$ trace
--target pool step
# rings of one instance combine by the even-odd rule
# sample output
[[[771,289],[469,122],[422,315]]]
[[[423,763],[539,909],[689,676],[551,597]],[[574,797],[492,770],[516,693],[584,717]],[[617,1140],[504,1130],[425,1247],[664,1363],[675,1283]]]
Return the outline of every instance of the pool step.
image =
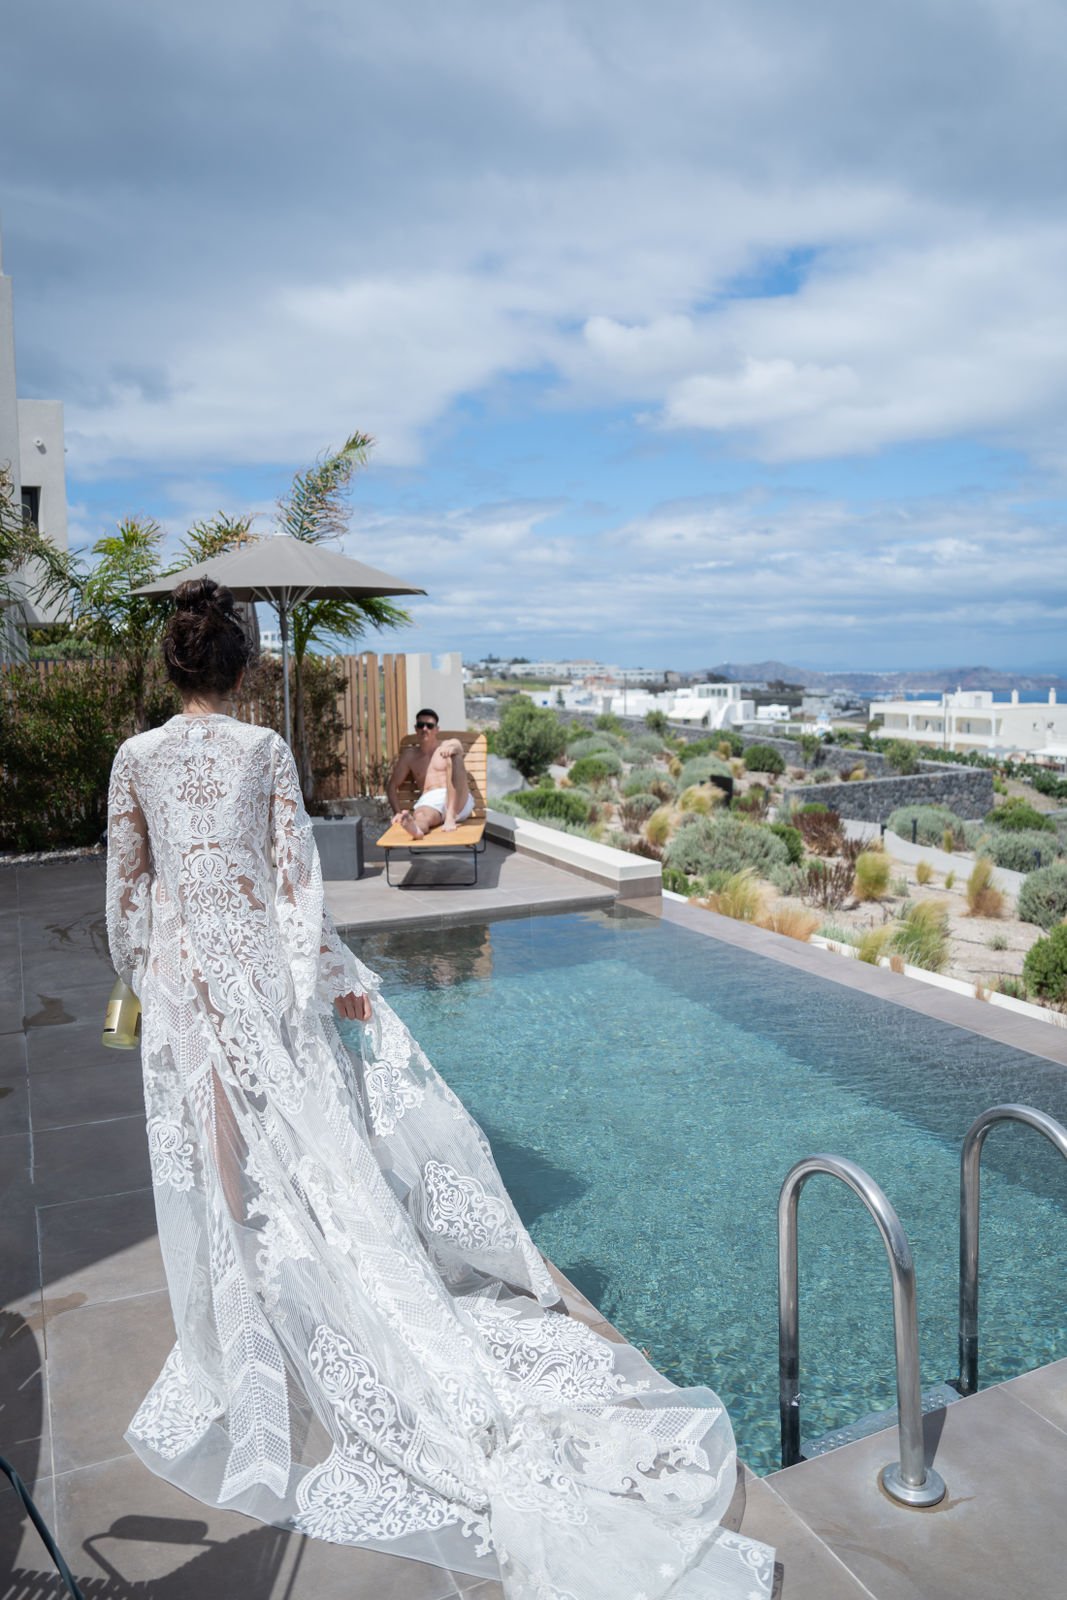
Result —
[[[832,1430],[814,1439],[803,1441],[801,1447],[802,1459],[809,1460],[898,1424],[897,1408],[893,1407],[861,1418],[843,1427]],[[921,1398],[921,1411],[925,1414],[941,1409],[961,1399],[957,1390],[948,1383],[942,1383],[923,1391]]]

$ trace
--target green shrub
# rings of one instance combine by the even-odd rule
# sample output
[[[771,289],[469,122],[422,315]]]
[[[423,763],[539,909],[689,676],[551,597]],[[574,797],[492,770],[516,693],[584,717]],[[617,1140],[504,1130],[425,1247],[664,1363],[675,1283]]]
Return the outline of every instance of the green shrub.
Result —
[[[1047,937],[1039,939],[1027,953],[1024,963],[1024,975],[1029,991],[1047,1000],[1061,1002],[1067,999],[1067,925],[1061,923],[1053,928]]]
[[[652,793],[662,801],[669,801],[675,797],[678,787],[676,780],[661,767],[644,767],[634,769],[621,780],[620,787],[623,797],[639,793]]]
[[[827,815],[832,814],[830,808],[819,802],[808,802],[799,808],[799,814],[804,815]]]
[[[997,828],[1018,832],[1024,831],[1056,833],[1055,823],[1020,797],[1013,797],[987,814],[985,821]]]
[[[1055,835],[1041,831],[1013,832],[1009,830],[992,829],[983,847],[985,853],[991,855],[998,866],[1016,872],[1031,873],[1039,866],[1043,867],[1050,864],[1061,855],[1061,848]]]
[[[681,745],[678,751],[678,758],[684,765],[692,760],[716,751],[719,742],[717,738],[705,737],[687,741]]]
[[[998,992],[1015,999],[1026,1001],[1029,997],[1029,992],[1025,978],[1003,973],[996,981],[995,987]]]
[[[568,775],[572,783],[578,785],[587,784],[594,785],[622,772],[622,763],[613,751],[605,750],[581,757],[569,770]]]
[[[528,696],[519,694],[512,699],[502,714],[496,740],[498,752],[512,762],[528,781],[539,775],[563,754],[566,741],[565,729],[552,710],[535,706]]]
[[[796,866],[801,863],[804,857],[804,841],[799,829],[783,822],[775,822],[770,824],[770,831],[784,843],[789,854],[789,863]]]
[[[738,733],[729,729],[718,730],[712,741],[712,747],[718,750],[724,745],[728,746],[732,757],[743,757],[745,750],[744,740]]]
[[[645,722],[652,735],[667,736],[669,729],[669,723],[666,715],[663,711],[654,709],[645,714]]]
[[[910,965],[936,972],[942,971],[949,959],[949,928],[947,908],[944,902],[930,900],[912,906],[894,932],[890,947]]]
[[[884,751],[885,758],[890,768],[900,776],[914,775],[918,770],[920,755],[919,751],[915,745],[906,741],[894,740],[887,745]]]
[[[1006,934],[998,932],[992,935],[987,941],[987,947],[992,950],[1000,952],[1007,950],[1009,946]]]
[[[613,713],[602,713],[595,718],[595,727],[597,731],[618,736],[623,733],[623,725],[621,719]]]
[[[832,770],[821,768],[811,773],[811,783],[818,785],[829,783],[834,781],[835,775]]]
[[[851,929],[843,925],[839,925],[831,921],[827,921],[820,925],[816,931],[818,936],[840,944],[854,946],[859,943],[859,936]]]
[[[678,868],[665,865],[662,870],[662,887],[666,890],[688,896],[693,891],[689,878],[685,872]]]
[[[582,826],[590,821],[590,804],[582,795],[570,790],[540,788],[517,792],[513,797],[523,813],[537,820],[555,819]]]
[[[684,821],[669,846],[666,857],[668,863],[694,874],[718,871],[733,874],[751,866],[764,877],[774,865],[789,865],[789,852],[784,842],[763,825],[746,823],[728,813],[702,817],[693,817]]]
[[[566,752],[569,759],[578,760],[588,755],[607,751],[616,752],[619,742],[604,734],[584,732],[577,737],[568,740]]]
[[[864,901],[879,900],[886,894],[889,884],[891,865],[889,857],[883,851],[865,850],[856,858],[854,890],[857,900]]]
[[[1067,918],[1067,864],[1056,863],[1032,872],[1025,879],[1018,896],[1017,914],[1020,919],[1046,929],[1050,929]]]
[[[730,778],[732,776],[730,767],[725,761],[715,755],[705,755],[684,763],[680,780],[686,787],[703,783],[714,777]]]
[[[773,746],[756,744],[747,747],[744,751],[745,764],[748,771],[768,773],[780,776],[785,770],[785,762],[783,756]]]
[[[941,848],[946,830],[951,829],[954,835],[964,836],[964,824],[962,819],[947,807],[916,804],[898,808],[891,813],[886,827],[905,841],[912,841],[912,823],[916,824],[916,842],[924,847]]]
[[[664,739],[658,736],[655,730],[648,733],[634,733],[629,736],[628,747],[643,751],[646,755],[658,756],[664,752]]]

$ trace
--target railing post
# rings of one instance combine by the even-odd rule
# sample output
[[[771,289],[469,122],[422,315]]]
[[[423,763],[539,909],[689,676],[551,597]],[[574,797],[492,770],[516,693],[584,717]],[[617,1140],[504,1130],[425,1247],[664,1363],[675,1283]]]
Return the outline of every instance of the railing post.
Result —
[[[798,1241],[797,1219],[800,1192],[809,1178],[819,1172],[841,1179],[862,1200],[877,1225],[889,1259],[892,1279],[900,1460],[884,1467],[879,1480],[889,1496],[908,1507],[927,1507],[938,1503],[947,1492],[939,1474],[924,1461],[915,1277],[910,1247],[896,1212],[879,1186],[853,1161],[830,1155],[817,1155],[798,1162],[787,1175],[780,1192],[778,1211],[779,1249],[779,1394],[783,1468],[800,1462]]]
[[[1019,1122],[1041,1133],[1067,1158],[1067,1128],[1046,1113],[1020,1104],[1007,1103],[987,1109],[975,1120],[965,1136],[961,1154],[960,1197],[959,1376],[956,1385],[961,1395],[973,1394],[978,1388],[978,1303],[980,1224],[980,1163],[985,1140],[992,1127],[1003,1121]]]

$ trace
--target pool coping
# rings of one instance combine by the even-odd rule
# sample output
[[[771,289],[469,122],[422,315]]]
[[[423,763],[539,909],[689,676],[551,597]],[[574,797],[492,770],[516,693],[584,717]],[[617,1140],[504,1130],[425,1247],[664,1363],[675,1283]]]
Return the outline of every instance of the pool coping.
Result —
[[[1050,1026],[1046,1021],[1023,1017],[1005,1008],[994,1008],[976,998],[929,985],[888,968],[843,958],[798,940],[665,897],[659,906],[627,901],[625,908],[654,916],[706,938],[768,958],[808,974],[853,989],[1012,1048],[1067,1067],[1067,1029]]]

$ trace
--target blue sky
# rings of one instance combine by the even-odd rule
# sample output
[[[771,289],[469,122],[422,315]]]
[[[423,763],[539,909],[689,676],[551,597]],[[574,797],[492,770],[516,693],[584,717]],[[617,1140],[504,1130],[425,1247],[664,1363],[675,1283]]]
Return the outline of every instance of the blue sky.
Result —
[[[293,471],[356,428],[376,437],[372,463],[356,484],[348,549],[428,588],[395,648],[578,656],[687,668],[770,656],[818,667],[966,665],[1067,668],[1062,630],[1067,602],[1067,227],[1062,206],[1067,13],[1051,0],[902,0],[882,14],[848,0],[673,2],[658,10],[620,0],[382,7],[328,0],[147,7],[124,0],[40,0],[5,23],[8,92],[0,109],[5,267],[15,278],[20,392],[65,400],[74,538],[87,543],[127,513],[154,514],[172,536],[213,509],[256,511],[262,529]]]

